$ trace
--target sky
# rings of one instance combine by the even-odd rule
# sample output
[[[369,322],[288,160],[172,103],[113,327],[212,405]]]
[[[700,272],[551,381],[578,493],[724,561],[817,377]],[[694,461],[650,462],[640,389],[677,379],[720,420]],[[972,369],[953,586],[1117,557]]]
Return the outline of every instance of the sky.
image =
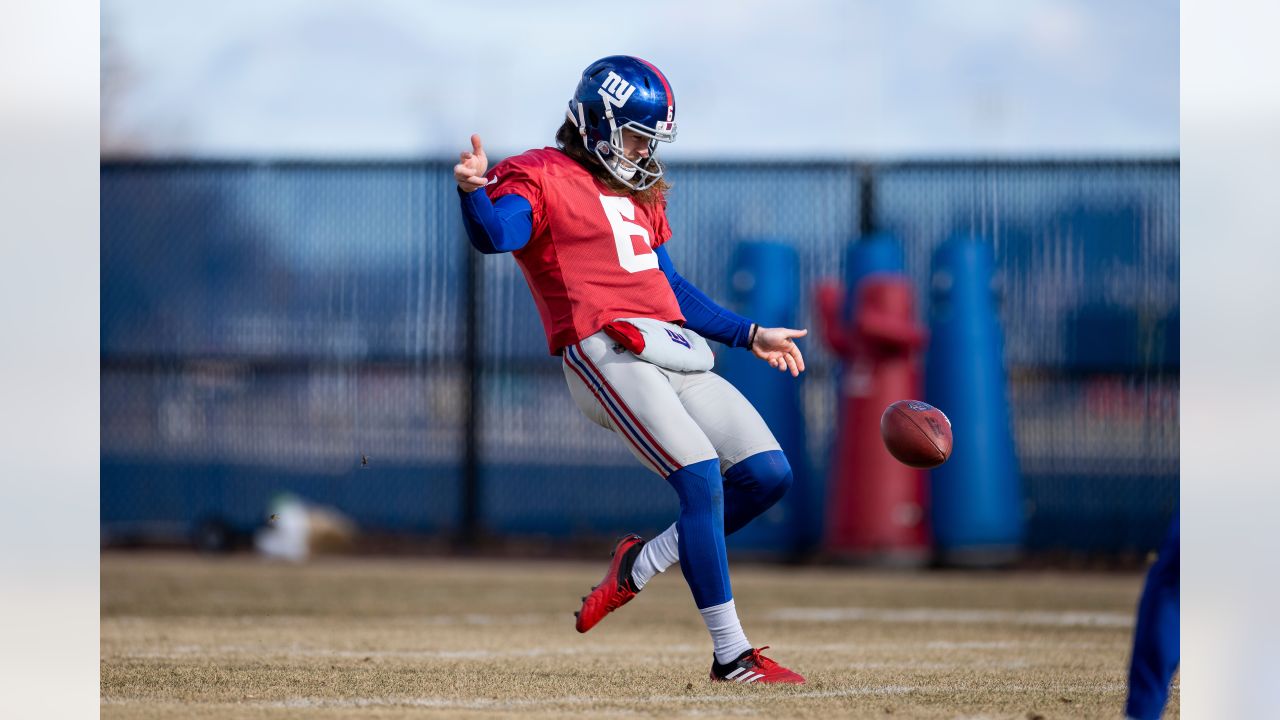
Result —
[[[103,154],[112,155],[228,157],[416,158],[454,156],[477,131],[495,156],[549,144],[583,68],[598,57],[619,53],[641,56],[665,71],[676,94],[679,138],[663,152],[671,158],[1169,155],[1178,153],[1179,4],[1162,0],[811,0],[785,3],[759,0],[653,1],[612,6],[575,2],[425,2],[410,0],[276,0],[272,1],[104,0],[101,11]]]

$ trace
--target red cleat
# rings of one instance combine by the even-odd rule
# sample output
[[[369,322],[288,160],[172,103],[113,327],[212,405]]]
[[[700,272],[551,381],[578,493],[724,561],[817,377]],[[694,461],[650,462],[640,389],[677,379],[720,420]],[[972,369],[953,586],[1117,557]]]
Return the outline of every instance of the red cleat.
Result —
[[[611,555],[612,559],[609,568],[600,584],[595,586],[590,594],[582,598],[583,602],[580,610],[575,612],[577,632],[585,633],[597,624],[608,614],[630,601],[637,593],[631,581],[631,569],[645,541],[632,533],[619,540]]]
[[[766,657],[761,652],[769,646],[765,646],[758,649],[752,649],[745,652],[735,661],[722,665],[713,659],[713,664],[710,675],[711,680],[742,683],[746,684],[758,682],[763,683],[778,683],[801,684],[805,682],[802,676],[780,665],[776,662]]]

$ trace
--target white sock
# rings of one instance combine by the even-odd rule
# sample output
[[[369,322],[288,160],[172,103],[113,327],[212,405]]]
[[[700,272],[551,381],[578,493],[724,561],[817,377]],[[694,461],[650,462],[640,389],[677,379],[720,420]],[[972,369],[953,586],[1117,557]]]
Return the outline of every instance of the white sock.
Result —
[[[678,550],[678,532],[674,522],[670,527],[643,545],[632,567],[631,577],[637,588],[641,590],[655,574],[662,572],[679,561]]]
[[[731,599],[724,603],[699,610],[713,639],[713,649],[717,662],[725,664],[734,660],[752,647],[748,641],[742,628],[736,610],[735,601]]]

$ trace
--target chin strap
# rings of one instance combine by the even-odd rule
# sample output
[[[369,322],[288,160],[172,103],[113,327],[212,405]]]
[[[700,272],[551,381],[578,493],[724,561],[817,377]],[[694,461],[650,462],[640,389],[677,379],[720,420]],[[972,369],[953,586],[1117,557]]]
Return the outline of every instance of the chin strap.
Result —
[[[635,163],[635,167],[624,169],[620,168],[620,158],[607,141],[600,141],[595,148],[591,147],[588,137],[588,132],[583,105],[571,100],[566,115],[571,123],[576,127],[582,140],[584,148],[595,155],[599,161],[607,167],[613,175],[636,190],[642,189],[630,186],[630,182],[638,173],[640,163]],[[606,116],[610,121],[615,133],[617,128],[611,109],[606,106]],[[606,160],[605,155],[611,156]],[[576,104],[576,115],[574,111]]]
[[[577,129],[584,145],[589,151],[591,149],[588,144],[584,111],[581,103],[576,103],[577,114],[575,117],[574,110],[575,103],[571,101],[570,106],[566,113],[569,120]]]

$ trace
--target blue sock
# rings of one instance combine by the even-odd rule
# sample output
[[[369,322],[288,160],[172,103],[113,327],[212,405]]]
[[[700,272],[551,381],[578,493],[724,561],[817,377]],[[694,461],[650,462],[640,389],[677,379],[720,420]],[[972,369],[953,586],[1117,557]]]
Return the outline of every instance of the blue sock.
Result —
[[[718,458],[687,465],[666,478],[679,495],[680,513],[677,524],[681,570],[691,590],[698,608],[702,609],[728,602],[732,597],[724,538],[723,495],[723,480],[720,474]]]
[[[783,452],[775,450],[755,454],[733,465],[724,475],[724,526],[726,534],[732,534],[771,507],[787,492],[793,481],[792,470]]]
[[[1180,535],[1177,511],[1160,549],[1157,559],[1148,573],[1139,604],[1129,676],[1129,693],[1126,705],[1126,715],[1141,720],[1158,720],[1168,699],[1169,685],[1179,660],[1180,648],[1179,625]]]

